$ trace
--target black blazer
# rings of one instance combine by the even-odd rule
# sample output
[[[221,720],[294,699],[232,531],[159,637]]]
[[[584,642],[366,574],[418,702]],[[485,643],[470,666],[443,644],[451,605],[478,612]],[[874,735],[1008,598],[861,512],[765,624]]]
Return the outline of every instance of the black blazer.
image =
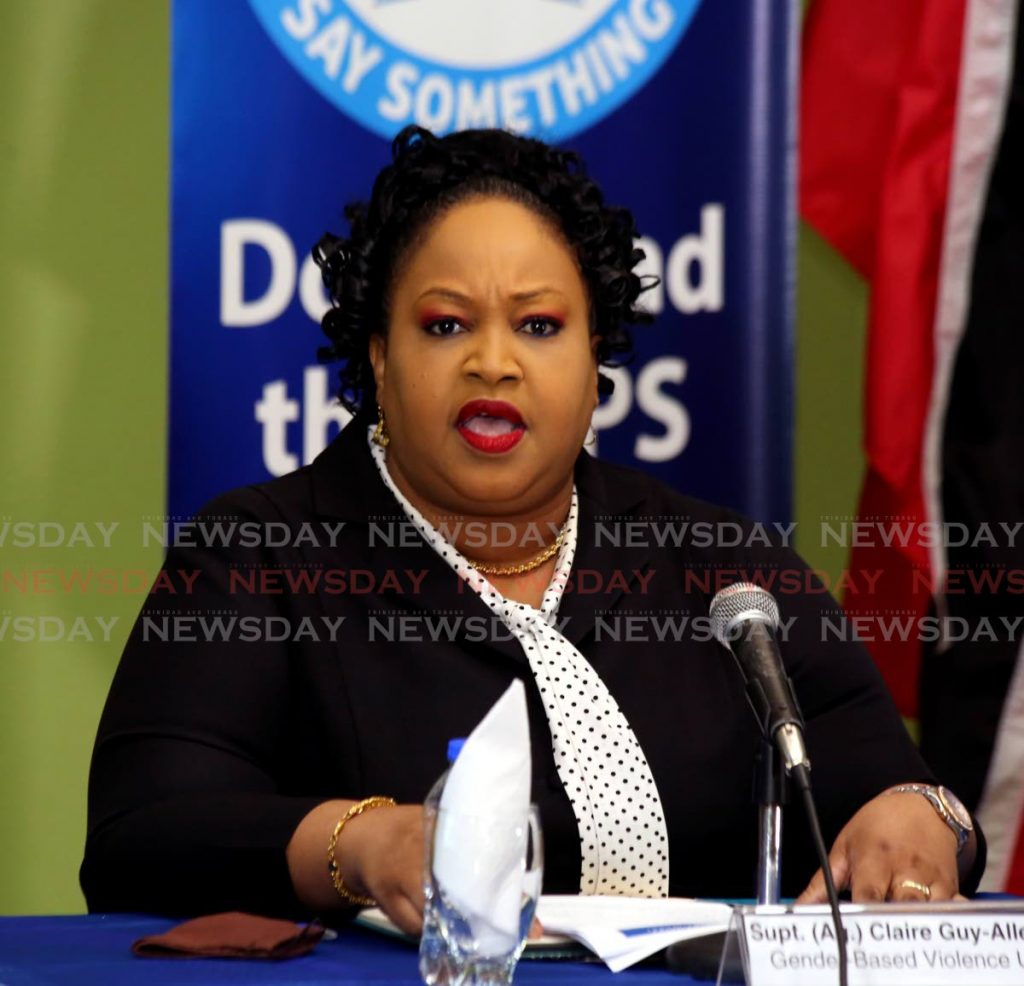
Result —
[[[366,419],[359,415],[312,464],[282,478],[225,494],[199,514],[204,527],[182,531],[126,645],[100,724],[90,773],[88,838],[80,878],[90,909],[192,914],[231,909],[300,916],[283,852],[301,817],[324,799],[384,794],[418,803],[444,768],[447,740],[467,734],[515,677],[527,686],[533,748],[533,797],[541,809],[547,846],[546,891],[576,892],[581,862],[575,819],[555,769],[544,708],[521,647],[413,529],[378,474],[366,445]],[[716,585],[774,571],[782,617],[795,619],[782,650],[803,708],[824,832],[828,841],[861,805],[892,783],[933,779],[909,738],[869,657],[858,643],[822,638],[822,618],[842,619],[831,597],[810,577],[811,591],[784,591],[809,577],[806,565],[786,547],[707,547],[709,524],[740,524],[748,538],[756,529],[726,510],[681,495],[642,473],[580,454],[575,467],[581,520],[572,580],[558,610],[564,633],[588,658],[611,690],[645,750],[664,804],[670,839],[670,887],[673,895],[753,897],[757,817],[751,799],[752,760],[758,738],[737,668],[701,623]],[[786,813],[783,890],[796,893],[818,865],[797,806]],[[648,519],[694,525],[680,542],[658,546]]]

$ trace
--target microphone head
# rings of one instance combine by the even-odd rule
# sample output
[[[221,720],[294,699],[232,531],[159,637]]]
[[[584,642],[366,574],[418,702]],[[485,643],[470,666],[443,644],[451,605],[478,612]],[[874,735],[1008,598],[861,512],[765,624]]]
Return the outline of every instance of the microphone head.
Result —
[[[728,646],[734,630],[738,624],[746,620],[758,620],[768,625],[771,630],[777,630],[779,623],[779,609],[772,595],[756,585],[749,583],[736,583],[718,592],[710,603],[709,612],[714,636],[723,645]]]

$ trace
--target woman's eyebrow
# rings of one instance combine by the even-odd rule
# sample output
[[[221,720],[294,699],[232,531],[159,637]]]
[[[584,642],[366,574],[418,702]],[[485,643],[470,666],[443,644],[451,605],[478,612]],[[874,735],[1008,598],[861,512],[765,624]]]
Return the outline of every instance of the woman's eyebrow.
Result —
[[[437,287],[430,287],[419,295],[416,300],[418,301],[430,295],[437,295],[450,300],[467,304],[471,303],[472,299],[468,296],[451,288]]]
[[[566,298],[564,294],[554,287],[546,286],[527,291],[514,293],[510,296],[512,301],[526,301],[533,300],[544,295],[556,295],[562,298]]]
[[[436,286],[425,290],[416,298],[416,302],[428,296],[435,295],[453,301],[465,304],[472,304],[473,300],[470,296],[451,288]],[[514,293],[508,297],[515,302],[530,301],[545,295],[554,295],[564,299],[566,297],[563,292],[551,286],[544,286],[533,289]]]

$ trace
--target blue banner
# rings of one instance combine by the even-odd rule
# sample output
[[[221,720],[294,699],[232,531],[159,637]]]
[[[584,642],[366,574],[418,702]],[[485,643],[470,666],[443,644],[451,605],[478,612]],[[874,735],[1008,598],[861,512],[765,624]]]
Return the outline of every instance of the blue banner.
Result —
[[[616,389],[595,412],[596,455],[649,471],[686,493],[730,505],[762,521],[788,521],[790,513],[792,417],[793,117],[795,3],[766,0],[484,0],[173,0],[173,156],[169,514],[186,518],[217,492],[293,470],[314,457],[349,418],[333,398],[337,369],[316,364],[320,318],[328,302],[308,250],[326,229],[345,233],[340,208],[349,200],[368,197],[374,174],[389,160],[389,138],[413,121],[440,133],[468,127],[504,127],[571,147],[581,153],[610,200],[634,211],[647,255],[642,272],[657,274],[662,284],[643,297],[656,322],[636,330],[636,361],[614,372]]]

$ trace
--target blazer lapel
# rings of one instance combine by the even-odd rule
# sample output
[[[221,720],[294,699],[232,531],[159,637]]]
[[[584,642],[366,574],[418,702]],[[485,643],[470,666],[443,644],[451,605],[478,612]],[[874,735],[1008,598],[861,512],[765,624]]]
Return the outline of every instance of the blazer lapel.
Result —
[[[492,651],[499,657],[527,665],[522,647],[474,591],[463,583],[446,561],[423,539],[383,480],[366,444],[366,430],[371,420],[359,413],[311,465],[314,508],[318,515],[346,520],[347,550],[360,555],[357,565],[373,573],[380,613],[378,619],[389,620],[399,635],[408,634],[411,642],[458,639],[464,646]]]
[[[575,477],[580,509],[576,549],[569,583],[564,592],[559,608],[559,624],[565,637],[576,646],[593,631],[598,619],[618,605],[621,599],[636,598],[638,606],[644,605],[643,590],[649,582],[650,551],[644,538],[642,546],[631,546],[624,532],[626,523],[640,515],[647,498],[646,477],[633,471],[600,463],[581,450],[575,465]]]

